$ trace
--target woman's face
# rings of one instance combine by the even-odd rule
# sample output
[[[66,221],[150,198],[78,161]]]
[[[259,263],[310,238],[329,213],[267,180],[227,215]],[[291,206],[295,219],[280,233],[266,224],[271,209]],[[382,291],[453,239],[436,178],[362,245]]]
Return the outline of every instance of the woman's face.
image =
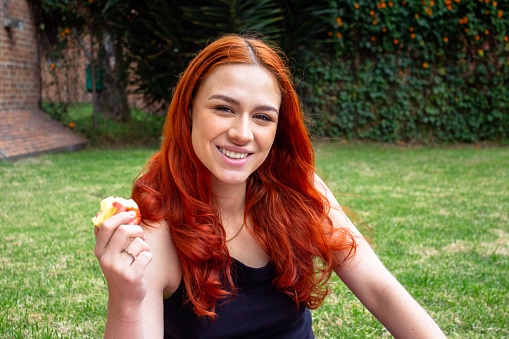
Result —
[[[281,94],[276,79],[267,69],[254,65],[231,64],[219,66],[204,80],[192,102],[192,107],[190,111],[192,124],[192,144],[195,152],[200,160],[212,173],[213,184],[237,184],[244,183],[247,179],[264,161],[268,155],[274,140],[276,132],[281,102]]]

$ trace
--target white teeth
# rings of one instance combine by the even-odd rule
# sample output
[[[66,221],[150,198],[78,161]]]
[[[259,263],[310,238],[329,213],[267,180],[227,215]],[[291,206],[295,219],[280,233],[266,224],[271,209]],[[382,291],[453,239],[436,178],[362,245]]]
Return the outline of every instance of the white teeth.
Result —
[[[238,153],[224,149],[220,147],[219,148],[220,152],[230,158],[237,159],[239,159],[244,158],[248,156],[248,153]]]

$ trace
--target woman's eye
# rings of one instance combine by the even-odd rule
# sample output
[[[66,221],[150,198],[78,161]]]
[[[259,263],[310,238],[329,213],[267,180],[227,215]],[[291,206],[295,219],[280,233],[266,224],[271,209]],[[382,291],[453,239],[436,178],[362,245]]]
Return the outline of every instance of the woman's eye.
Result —
[[[215,107],[215,111],[216,110],[223,112],[229,113],[233,113],[233,111],[230,107],[226,106],[219,106]]]
[[[259,120],[270,122],[274,120],[269,116],[265,114],[256,114],[254,117]]]

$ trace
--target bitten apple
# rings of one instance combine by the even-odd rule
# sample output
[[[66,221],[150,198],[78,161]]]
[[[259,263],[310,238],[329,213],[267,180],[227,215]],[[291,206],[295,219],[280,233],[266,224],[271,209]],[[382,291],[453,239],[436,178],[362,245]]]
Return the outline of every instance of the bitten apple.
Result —
[[[100,227],[105,220],[118,213],[132,210],[136,212],[136,216],[129,224],[135,225],[139,225],[141,222],[141,214],[139,209],[135,201],[131,199],[127,200],[119,197],[109,197],[101,201],[100,206],[100,210],[92,220],[95,226]]]

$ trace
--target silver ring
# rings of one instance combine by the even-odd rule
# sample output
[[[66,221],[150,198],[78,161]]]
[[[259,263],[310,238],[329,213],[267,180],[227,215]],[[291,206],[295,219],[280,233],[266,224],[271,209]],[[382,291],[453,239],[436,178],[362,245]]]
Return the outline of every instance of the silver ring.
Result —
[[[136,260],[137,256],[131,252],[126,248],[121,251],[124,252],[131,256],[133,259],[133,261]]]

